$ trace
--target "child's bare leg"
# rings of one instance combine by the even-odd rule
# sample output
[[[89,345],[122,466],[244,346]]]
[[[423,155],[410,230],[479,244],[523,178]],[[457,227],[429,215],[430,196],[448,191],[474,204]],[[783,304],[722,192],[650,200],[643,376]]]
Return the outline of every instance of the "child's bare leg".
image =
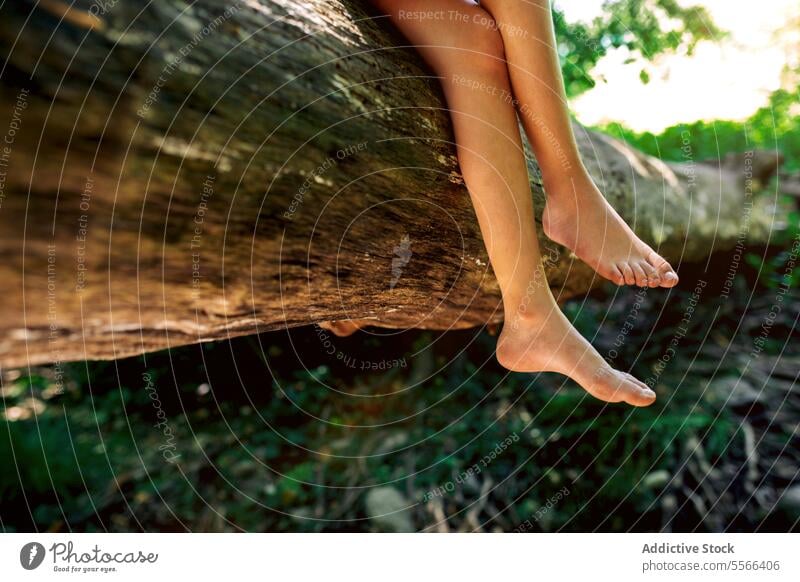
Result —
[[[456,0],[373,0],[388,15],[440,77],[453,122],[460,164],[472,200],[494,271],[501,288],[504,302],[505,324],[498,342],[497,357],[504,366],[517,371],[554,371],[570,376],[596,397],[611,402],[623,401],[639,406],[651,404],[656,396],[645,385],[629,375],[613,369],[571,325],[555,303],[544,275],[536,235],[531,194],[515,110],[510,97],[510,85],[500,34],[479,23],[490,16],[474,4]]]
[[[679,279],[668,263],[635,235],[600,193],[581,161],[568,115],[566,100],[557,54],[549,0],[482,0],[482,4],[493,16],[504,39],[512,84],[519,103],[520,115],[541,167],[548,198],[543,217],[544,232],[552,239],[566,246],[603,276],[619,284],[672,287]]]

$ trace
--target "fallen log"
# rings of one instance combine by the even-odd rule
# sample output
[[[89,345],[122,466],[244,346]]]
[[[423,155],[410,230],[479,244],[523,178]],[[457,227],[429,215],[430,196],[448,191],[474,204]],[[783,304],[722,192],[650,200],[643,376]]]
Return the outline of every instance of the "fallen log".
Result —
[[[452,329],[500,321],[500,296],[457,165],[449,120],[436,80],[384,20],[373,18],[357,0],[253,0],[222,5],[211,0],[154,2],[42,0],[6,3],[0,9],[1,92],[0,243],[4,259],[0,267],[0,365],[7,367],[82,359],[111,359],[165,348],[329,320],[360,319],[383,327]],[[607,136],[576,126],[585,162],[612,203],[641,236],[674,262],[694,260],[733,246],[742,238],[765,240],[769,220],[747,185],[747,159],[719,164],[698,163],[688,149],[685,163],[665,164]],[[586,292],[600,281],[567,251],[542,238],[550,283],[561,300]],[[540,212],[543,192],[531,157],[532,195]],[[755,153],[749,157],[762,163],[771,154]]]

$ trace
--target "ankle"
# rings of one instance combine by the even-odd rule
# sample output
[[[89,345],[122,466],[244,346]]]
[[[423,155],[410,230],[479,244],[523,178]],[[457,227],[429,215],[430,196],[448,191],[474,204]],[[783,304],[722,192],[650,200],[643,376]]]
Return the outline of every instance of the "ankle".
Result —
[[[576,193],[584,190],[584,186],[587,181],[593,182],[590,174],[581,161],[578,160],[567,169],[557,168],[556,170],[542,171],[543,183],[545,191],[548,197],[572,198]]]
[[[514,309],[506,311],[504,320],[506,325],[513,330],[522,329],[536,329],[544,326],[553,321],[554,314],[560,310],[554,301],[532,301],[520,304]]]

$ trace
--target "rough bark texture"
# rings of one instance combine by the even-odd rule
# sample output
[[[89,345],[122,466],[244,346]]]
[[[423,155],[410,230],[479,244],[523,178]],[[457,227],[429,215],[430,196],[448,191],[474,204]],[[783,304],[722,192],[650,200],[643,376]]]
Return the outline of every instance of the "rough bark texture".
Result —
[[[173,346],[328,320],[366,318],[384,327],[449,329],[500,320],[499,297],[467,193],[459,176],[448,117],[437,84],[410,49],[393,48],[403,40],[369,15],[358,0],[252,0],[226,5],[210,0],[142,3],[125,0],[74,4],[50,0],[5,3],[0,11],[2,145],[0,205],[0,295],[0,364],[7,367],[50,361],[115,358]],[[642,236],[675,262],[696,259],[738,243],[746,199],[742,164],[723,167],[706,164],[665,165],[609,138],[577,128],[586,162],[613,204]],[[587,291],[593,283],[592,271],[543,238],[550,282],[563,299]],[[762,213],[752,210],[745,230],[750,238],[764,238]],[[531,161],[532,189],[539,211],[544,197]]]

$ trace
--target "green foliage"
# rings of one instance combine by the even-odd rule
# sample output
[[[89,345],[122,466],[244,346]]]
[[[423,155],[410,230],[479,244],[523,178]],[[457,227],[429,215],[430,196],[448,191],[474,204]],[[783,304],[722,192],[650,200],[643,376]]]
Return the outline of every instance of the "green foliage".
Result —
[[[770,96],[768,104],[758,110],[744,122],[723,120],[701,121],[673,126],[658,134],[648,132],[636,133],[617,123],[600,126],[599,130],[625,141],[641,151],[668,161],[687,161],[686,150],[693,161],[722,159],[728,152],[741,152],[754,149],[777,150],[784,155],[784,168],[791,171],[800,170],[800,87],[793,90],[777,90]]]
[[[681,51],[691,54],[696,44],[702,40],[723,38],[724,33],[714,25],[705,8],[698,6],[683,6],[675,0],[606,0],[603,5],[603,14],[589,23],[579,22],[575,23],[567,22],[560,11],[554,9],[554,20],[567,96],[575,96],[593,87],[596,81],[590,76],[592,70],[602,57],[612,50],[625,49],[630,55],[629,61],[643,67],[646,62],[663,53]],[[646,83],[650,74],[643,68],[640,74],[642,81]]]

